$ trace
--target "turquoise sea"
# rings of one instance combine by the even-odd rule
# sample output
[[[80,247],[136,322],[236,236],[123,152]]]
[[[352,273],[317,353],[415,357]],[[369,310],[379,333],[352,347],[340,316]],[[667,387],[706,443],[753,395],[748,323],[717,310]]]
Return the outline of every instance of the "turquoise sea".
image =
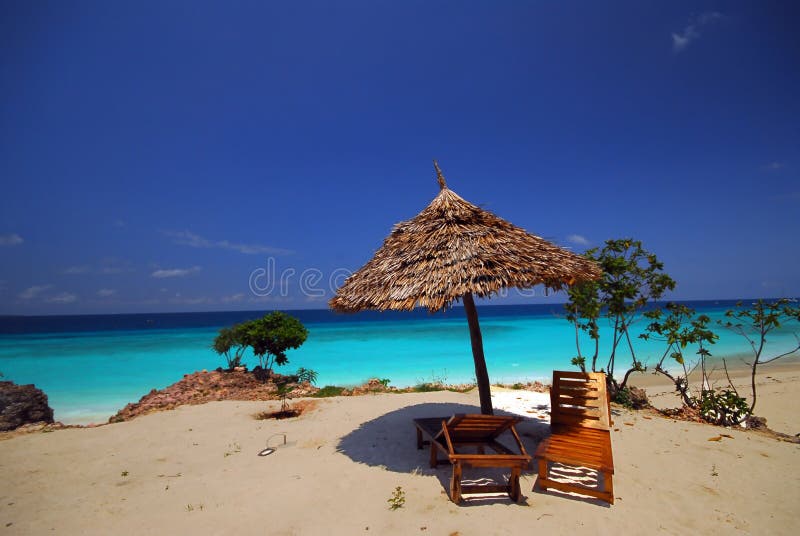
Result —
[[[33,383],[47,394],[56,419],[66,423],[102,422],[128,403],[136,401],[151,389],[162,388],[180,379],[183,374],[224,365],[224,360],[209,348],[220,327],[260,316],[264,312],[219,312],[207,313],[49,317],[0,317],[0,370],[4,379],[21,384]],[[302,320],[309,330],[308,340],[301,348],[288,352],[290,363],[277,371],[292,372],[300,366],[318,371],[318,385],[356,385],[372,377],[389,378],[394,386],[405,386],[432,380],[459,383],[474,381],[469,333],[462,309],[431,315],[424,311],[408,313],[364,313],[356,315],[338,315],[328,311],[287,311]],[[505,306],[478,306],[489,373],[492,382],[548,380],[553,369],[570,369],[570,359],[576,355],[574,327],[563,318],[562,304]],[[720,327],[720,341],[710,349],[714,356],[740,359],[751,351],[745,339]],[[734,301],[686,302],[700,311],[719,319]],[[660,343],[635,341],[638,354],[652,365],[664,349]],[[791,347],[797,326],[777,332],[770,339],[771,351]],[[258,363],[252,355],[244,360],[251,367]],[[590,341],[584,339],[584,354],[591,351]],[[643,330],[643,320],[636,326]]]

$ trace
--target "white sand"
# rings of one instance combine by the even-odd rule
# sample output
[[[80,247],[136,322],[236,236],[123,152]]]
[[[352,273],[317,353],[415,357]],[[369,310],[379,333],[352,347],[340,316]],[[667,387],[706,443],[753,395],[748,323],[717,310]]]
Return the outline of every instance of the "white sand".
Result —
[[[550,402],[549,393],[543,393],[520,390],[514,390],[492,387],[492,404],[495,409],[513,413],[528,418],[534,419],[543,423],[550,423]]]
[[[614,448],[616,505],[610,507],[593,500],[531,490],[536,476],[529,472],[522,477],[523,504],[513,504],[505,498],[468,501],[457,507],[447,497],[450,466],[427,467],[428,452],[416,450],[411,418],[477,411],[477,395],[442,392],[321,399],[316,409],[289,421],[255,421],[251,415],[277,403],[217,402],[149,415],[129,422],[95,428],[36,433],[0,441],[0,531],[4,534],[311,534],[616,534],[796,534],[800,499],[800,446],[754,434],[615,410]],[[794,372],[763,391],[761,403],[770,410],[770,424],[781,422],[791,434],[800,431],[797,413],[800,385]],[[509,391],[494,396],[497,407],[514,406],[525,414],[543,401],[536,393]],[[517,426],[530,453],[548,426],[535,417]],[[392,512],[387,501],[398,485],[405,491],[405,506]],[[289,443],[268,456],[258,457],[258,451],[281,443],[284,432]],[[733,437],[710,442],[722,432]]]

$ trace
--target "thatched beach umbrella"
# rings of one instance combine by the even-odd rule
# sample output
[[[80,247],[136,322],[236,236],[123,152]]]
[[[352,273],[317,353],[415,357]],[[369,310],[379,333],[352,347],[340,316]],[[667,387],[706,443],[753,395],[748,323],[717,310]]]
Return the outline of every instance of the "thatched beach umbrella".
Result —
[[[482,414],[492,414],[490,386],[483,350],[482,339],[473,296],[487,297],[505,287],[525,288],[540,284],[555,290],[577,282],[599,278],[602,272],[595,263],[544,240],[466,201],[448,188],[438,164],[434,161],[440,191],[436,198],[419,214],[410,220],[396,224],[372,259],[346,280],[329,303],[332,309],[343,312],[355,312],[368,309],[385,310],[411,310],[417,306],[425,307],[431,312],[443,310],[459,299],[463,301],[469,327]]]

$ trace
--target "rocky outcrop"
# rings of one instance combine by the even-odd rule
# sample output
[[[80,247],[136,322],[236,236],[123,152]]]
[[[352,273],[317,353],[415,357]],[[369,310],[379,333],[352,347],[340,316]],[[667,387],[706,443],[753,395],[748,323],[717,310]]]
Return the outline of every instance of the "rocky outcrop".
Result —
[[[18,385],[8,381],[2,381],[0,385],[0,431],[10,431],[31,423],[53,423],[53,410],[49,406],[47,397],[43,391],[32,384],[24,385]]]
[[[203,371],[185,375],[181,380],[161,390],[152,390],[135,403],[131,403],[110,418],[109,423],[126,421],[138,416],[162,410],[173,409],[179,406],[201,404],[212,401],[232,400],[255,401],[275,400],[279,399],[276,381],[280,382],[288,378],[274,374],[268,383],[260,380],[252,373],[241,369],[228,372],[220,371]],[[288,383],[293,388],[290,394],[291,398],[309,396],[317,392],[317,388],[307,383]]]
[[[373,378],[368,380],[365,384],[355,387],[347,393],[355,396],[373,393],[378,393],[396,391],[395,387],[388,387],[387,382],[382,382],[378,378]]]

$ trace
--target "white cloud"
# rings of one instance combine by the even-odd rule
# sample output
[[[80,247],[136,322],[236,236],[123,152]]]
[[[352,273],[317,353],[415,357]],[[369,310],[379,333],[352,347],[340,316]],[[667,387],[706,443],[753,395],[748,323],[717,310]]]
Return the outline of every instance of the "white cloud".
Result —
[[[114,295],[118,292],[114,289],[105,289],[105,288],[97,291],[97,295],[101,297],[109,297]]]
[[[178,293],[175,297],[168,300],[170,304],[190,305],[209,304],[213,304],[214,300],[210,298],[206,297],[183,297]]]
[[[106,258],[101,260],[99,264],[95,266],[89,265],[77,265],[69,267],[62,272],[67,275],[82,275],[89,274],[110,275],[133,272],[136,271],[131,262],[123,259],[111,258]]]
[[[201,270],[201,267],[197,266],[194,266],[190,268],[160,269],[154,271],[151,276],[155,278],[166,278],[183,277],[197,272]]]
[[[72,303],[77,301],[77,295],[67,292],[63,292],[51,297],[50,297],[45,300],[48,303],[56,303],[65,304]]]
[[[253,296],[249,297],[247,301],[250,303],[287,303],[293,300],[290,296],[276,296],[268,295],[266,296]]]
[[[163,234],[173,239],[175,244],[198,248],[213,248],[233,250],[245,254],[265,254],[284,255],[293,253],[289,250],[256,244],[244,244],[231,242],[227,240],[212,241],[188,231],[172,232],[174,231],[164,231]]]
[[[684,30],[683,34],[672,33],[673,45],[673,51],[678,52],[682,51],[688,46],[692,39],[700,36],[696,33],[693,26],[689,26]]]
[[[697,17],[697,21],[701,24],[705,24],[710,23],[722,18],[724,16],[719,12],[713,11],[715,12],[708,12],[704,13]]]
[[[567,236],[567,241],[576,244],[583,245],[587,245],[590,243],[588,239],[581,235],[575,234],[571,234]]]
[[[765,168],[768,170],[776,171],[781,169],[784,168],[784,164],[782,162],[774,161],[766,165]]]
[[[81,265],[77,266],[73,266],[66,269],[63,273],[69,275],[75,275],[86,274],[91,271],[91,267],[87,265]]]
[[[699,29],[704,26],[715,22],[724,16],[718,12],[707,12],[697,16],[691,17],[686,27],[680,33],[672,33],[673,49],[675,53],[681,52],[687,48],[689,44],[697,39],[701,36]]]
[[[49,284],[47,285],[37,285],[30,287],[26,289],[17,296],[23,300],[31,300],[53,287],[54,286]]]
[[[102,260],[99,268],[98,273],[106,275],[134,272],[135,270],[131,261],[110,257]]]
[[[4,234],[0,235],[0,246],[11,246],[18,245],[24,242],[23,238],[19,234],[13,233],[8,234]]]
[[[243,293],[239,293],[228,296],[225,296],[221,299],[222,303],[237,303],[243,301],[245,296]]]

